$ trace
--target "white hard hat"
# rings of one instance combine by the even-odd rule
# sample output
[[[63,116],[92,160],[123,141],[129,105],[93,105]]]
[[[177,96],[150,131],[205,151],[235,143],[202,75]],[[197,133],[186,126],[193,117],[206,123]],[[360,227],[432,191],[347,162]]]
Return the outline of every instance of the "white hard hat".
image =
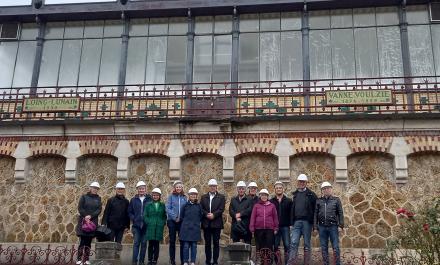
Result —
[[[97,182],[92,182],[89,186],[91,187],[100,188],[100,184]]]
[[[303,174],[299,174],[301,175],[298,175],[297,180],[300,181],[308,181],[308,179],[307,175]]]
[[[115,187],[116,188],[125,189],[125,187],[124,183],[120,182],[118,182]]]
[[[162,195],[162,193],[160,189],[158,188],[154,188],[152,191],[152,193],[157,193],[161,195]]]
[[[214,179],[210,179],[208,183],[208,186],[217,186],[218,184],[216,180]]]
[[[274,187],[278,185],[282,185],[284,188],[284,183],[280,181],[276,181],[274,184]]]
[[[258,188],[257,184],[255,183],[257,182],[251,182],[248,184],[248,188],[253,187]]]
[[[173,183],[173,187],[174,187],[178,184],[183,184],[181,180],[175,180]]]
[[[246,189],[246,183],[243,181],[239,181],[236,186],[237,187],[245,187]]]
[[[321,184],[321,189],[325,188],[326,187],[332,187],[331,183],[330,183],[326,181]]]
[[[264,194],[270,195],[269,194],[269,193],[267,189],[261,189],[259,193],[259,195]]]
[[[139,181],[138,183],[137,181],[136,188],[137,188],[141,186],[146,186],[146,183],[143,181]]]
[[[188,194],[192,194],[193,193],[198,194],[198,192],[196,188],[191,188],[190,190],[189,188]]]

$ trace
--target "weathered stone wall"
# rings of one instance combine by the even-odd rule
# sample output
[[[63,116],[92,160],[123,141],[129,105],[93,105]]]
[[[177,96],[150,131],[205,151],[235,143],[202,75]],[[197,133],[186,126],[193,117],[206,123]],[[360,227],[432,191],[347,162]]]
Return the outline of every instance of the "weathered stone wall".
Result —
[[[146,181],[149,190],[155,187],[162,188],[164,201],[171,190],[171,183],[177,177],[183,180],[186,190],[195,186],[201,194],[207,192],[206,184],[211,177],[219,180],[219,190],[227,195],[227,205],[224,217],[226,223],[222,236],[222,243],[228,243],[231,219],[227,211],[231,197],[235,195],[235,183],[239,180],[256,181],[260,188],[268,188],[272,193],[274,181],[281,178],[279,168],[288,168],[286,181],[288,195],[295,189],[297,174],[306,173],[310,179],[309,186],[319,195],[319,185],[324,181],[334,182],[335,194],[340,197],[344,207],[346,227],[341,238],[343,247],[379,248],[400,229],[394,212],[398,207],[405,207],[414,210],[440,194],[440,153],[432,150],[422,152],[414,147],[418,142],[409,140],[408,145],[417,153],[402,152],[398,161],[391,153],[396,152],[396,140],[387,138],[382,141],[370,138],[329,141],[312,140],[305,142],[295,141],[293,153],[283,151],[279,145],[288,143],[275,140],[235,141],[237,149],[225,150],[220,140],[211,142],[207,140],[203,143],[184,142],[179,152],[178,142],[171,142],[172,151],[164,149],[159,153],[125,152],[124,157],[128,158],[127,175],[119,175],[122,165],[121,152],[115,140],[105,146],[113,147],[109,151],[94,154],[95,148],[83,149],[89,145],[80,146],[78,154],[62,153],[66,150],[73,150],[70,144],[63,145],[63,150],[50,155],[28,156],[27,161],[27,176],[23,184],[16,181],[17,165],[23,161],[22,157],[13,158],[8,156],[0,156],[0,242],[76,242],[75,227],[77,219],[77,204],[80,195],[87,191],[87,186],[94,180],[101,184],[100,194],[104,202],[114,194],[113,187],[117,181],[124,181],[127,186],[127,197],[135,195],[135,183],[140,180]],[[68,164],[74,158],[76,162],[75,183],[66,182],[66,170],[71,168]],[[396,169],[407,168],[408,177],[406,183],[400,184],[396,181]],[[345,168],[347,173],[346,182],[337,180],[336,172]],[[347,150],[340,146],[336,150],[330,146],[342,143],[347,145]],[[233,171],[234,175],[226,180],[225,169]],[[180,172],[180,176],[170,176],[171,169]],[[132,237],[129,233],[123,241],[131,243]],[[318,247],[317,236],[313,237],[313,244]],[[319,147],[306,149],[309,143]],[[165,242],[169,238],[165,231]],[[328,147],[320,149],[321,144]],[[256,148],[266,145],[263,149]]]

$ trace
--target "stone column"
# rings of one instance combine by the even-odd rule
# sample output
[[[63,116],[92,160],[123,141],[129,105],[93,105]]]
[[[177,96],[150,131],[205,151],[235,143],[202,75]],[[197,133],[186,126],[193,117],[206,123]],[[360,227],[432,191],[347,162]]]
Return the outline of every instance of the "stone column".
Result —
[[[222,146],[220,148],[219,153],[223,158],[223,181],[226,183],[230,183],[234,182],[234,171],[235,157],[237,153],[237,150],[234,142],[233,139],[225,139]]]
[[[29,165],[28,160],[27,158],[31,156],[30,150],[29,147],[29,143],[26,141],[22,141],[24,142],[19,142],[19,143],[13,155],[13,156],[16,160],[15,165],[15,171],[14,175],[16,184],[24,184],[27,179],[28,175]]]
[[[69,141],[65,152],[64,155],[66,157],[65,174],[65,183],[70,184],[75,184],[76,182],[76,172],[77,160],[81,155],[79,144],[77,141]]]
[[[280,138],[275,148],[274,154],[278,156],[278,179],[281,181],[286,183],[290,181],[290,156],[294,155],[294,151],[290,142],[289,139],[285,138]]]
[[[347,142],[347,140],[348,139],[339,137],[335,139],[335,140],[330,153],[335,156],[335,182],[337,183],[346,184],[348,181],[348,173],[347,158],[351,153],[351,151]]]
[[[172,139],[169,146],[166,154],[170,159],[169,172],[170,180],[173,181],[178,180],[182,180],[181,163],[181,157],[185,155],[185,153],[181,142],[180,139]]]
[[[390,148],[390,152],[394,157],[394,171],[395,181],[397,185],[403,185],[407,183],[408,177],[408,172],[407,155],[411,153],[410,149],[403,137],[394,137]]]
[[[128,180],[129,159],[133,154],[133,152],[130,145],[128,140],[120,140],[114,154],[118,159],[117,166],[117,177],[118,181],[124,181]]]

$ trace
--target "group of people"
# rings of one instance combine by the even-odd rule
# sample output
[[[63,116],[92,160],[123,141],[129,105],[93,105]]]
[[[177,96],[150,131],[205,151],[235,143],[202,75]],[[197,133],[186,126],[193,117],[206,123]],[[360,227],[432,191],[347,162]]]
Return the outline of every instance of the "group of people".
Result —
[[[176,265],[176,242],[178,236],[180,243],[180,264],[189,265],[195,264],[197,256],[197,242],[201,240],[203,230],[206,265],[218,265],[220,250],[220,237],[224,224],[223,217],[226,201],[225,195],[218,192],[218,183],[214,178],[208,181],[209,191],[198,199],[198,190],[191,187],[186,195],[181,181],[174,181],[172,191],[165,203],[161,200],[162,192],[159,188],[155,188],[148,195],[146,182],[140,181],[136,184],[137,194],[129,201],[125,196],[125,185],[121,182],[116,185],[116,195],[107,201],[101,224],[111,230],[110,240],[121,243],[124,233],[131,229],[133,236],[133,247],[132,264],[144,264],[148,246],[148,265],[156,265],[159,257],[159,243],[163,240],[164,226],[168,226],[169,236],[169,251],[170,265]],[[251,244],[254,237],[257,253],[264,249],[270,253],[276,263],[281,263],[281,256],[271,254],[278,253],[282,241],[284,248],[284,264],[296,264],[300,238],[304,237],[304,264],[310,264],[312,230],[318,230],[324,264],[329,265],[328,243],[330,239],[333,248],[335,264],[340,264],[339,238],[339,230],[344,228],[344,217],[340,199],[332,194],[332,185],[328,182],[323,182],[321,186],[322,197],[318,198],[316,194],[307,187],[308,177],[304,174],[300,174],[297,179],[297,188],[290,197],[285,194],[285,185],[277,180],[274,185],[275,195],[271,199],[267,189],[263,188],[257,193],[258,185],[253,181],[247,185],[243,180],[236,184],[237,194],[230,200],[229,211],[232,221],[230,234],[233,242],[243,242]],[[81,196],[78,207],[79,215],[77,234],[80,238],[77,264],[90,264],[88,260],[91,243],[95,233],[94,229],[89,229],[89,225],[98,227],[98,217],[102,209],[101,199],[98,193],[100,183],[94,182],[90,184],[89,192]]]

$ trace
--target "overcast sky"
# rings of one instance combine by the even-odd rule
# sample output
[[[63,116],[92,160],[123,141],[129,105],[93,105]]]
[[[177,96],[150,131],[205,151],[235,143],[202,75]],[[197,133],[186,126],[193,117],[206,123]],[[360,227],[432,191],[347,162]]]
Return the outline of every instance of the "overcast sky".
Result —
[[[74,3],[78,3],[97,2],[114,2],[117,0],[45,0],[45,3],[48,4],[55,4]],[[30,5],[32,1],[33,0],[0,0],[0,6],[9,6],[26,5]]]

